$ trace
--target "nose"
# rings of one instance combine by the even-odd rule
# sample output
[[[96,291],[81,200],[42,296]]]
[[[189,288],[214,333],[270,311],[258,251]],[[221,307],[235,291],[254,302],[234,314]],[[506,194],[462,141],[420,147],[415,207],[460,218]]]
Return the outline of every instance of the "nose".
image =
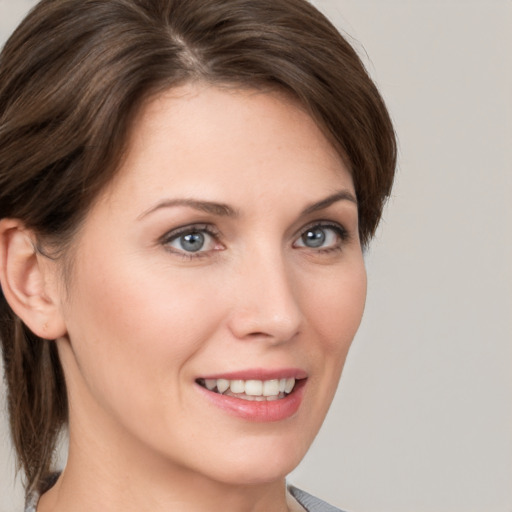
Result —
[[[299,300],[300,296],[298,283],[280,251],[275,251],[271,254],[259,251],[244,259],[237,272],[235,300],[229,320],[229,328],[238,339],[263,339],[275,344],[289,341],[297,335],[301,328],[302,316]]]

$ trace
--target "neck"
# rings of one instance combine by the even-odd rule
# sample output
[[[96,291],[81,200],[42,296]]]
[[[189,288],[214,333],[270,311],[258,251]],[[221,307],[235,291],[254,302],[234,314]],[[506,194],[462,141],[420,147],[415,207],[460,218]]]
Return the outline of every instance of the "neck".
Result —
[[[92,475],[81,475],[78,482],[68,468],[61,476],[53,488],[41,497],[37,512],[89,512],[93,511],[118,512],[169,512],[209,512],[213,510],[222,510],[228,512],[284,512],[301,510],[290,496],[287,496],[284,481],[274,485],[236,486],[200,483],[195,478],[193,489],[189,485],[184,489],[174,482],[163,487],[146,481],[137,483],[138,488],[130,487],[126,482],[120,485],[121,475],[109,481],[100,481]]]

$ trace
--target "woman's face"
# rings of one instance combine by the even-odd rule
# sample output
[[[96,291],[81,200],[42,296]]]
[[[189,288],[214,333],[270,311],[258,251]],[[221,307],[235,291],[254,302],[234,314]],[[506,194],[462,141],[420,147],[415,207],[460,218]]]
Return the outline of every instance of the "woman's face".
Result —
[[[128,153],[119,174],[94,205],[76,239],[73,262],[60,309],[69,334],[58,341],[70,395],[71,453],[94,457],[100,452],[111,461],[136,461],[149,473],[155,466],[227,483],[262,483],[283,477],[301,460],[320,427],[335,392],[346,355],[362,316],[366,290],[366,277],[358,234],[358,217],[353,183],[347,168],[308,115],[291,100],[279,94],[193,86],[171,90],[148,103],[134,124]]]

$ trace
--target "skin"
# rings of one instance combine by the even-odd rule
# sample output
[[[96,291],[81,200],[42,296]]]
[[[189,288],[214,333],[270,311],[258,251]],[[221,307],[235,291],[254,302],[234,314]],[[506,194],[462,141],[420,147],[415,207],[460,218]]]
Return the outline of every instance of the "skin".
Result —
[[[280,94],[189,85],[166,92],[148,102],[134,124],[128,152],[118,175],[93,205],[73,244],[71,270],[62,282],[60,262],[44,262],[45,283],[58,282],[51,293],[64,329],[57,343],[67,382],[70,405],[70,444],[68,465],[55,487],[41,498],[38,512],[119,511],[285,511],[297,506],[285,498],[285,476],[300,462],[320,428],[335,392],[348,350],[362,317],[366,292],[366,276],[358,233],[358,218],[353,183],[348,169],[310,117],[295,102]],[[250,369],[298,368],[308,376],[298,411],[282,421],[258,422],[234,416],[207,401],[195,380],[202,376]],[[203,249],[191,256],[169,232],[190,224],[214,230]],[[161,203],[175,198],[226,204],[236,215],[221,215],[186,205],[165,206]],[[301,235],[322,222],[326,243],[321,247],[307,247]],[[336,194],[340,196],[325,207],[304,214],[308,207]],[[341,226],[343,237],[332,226]]]

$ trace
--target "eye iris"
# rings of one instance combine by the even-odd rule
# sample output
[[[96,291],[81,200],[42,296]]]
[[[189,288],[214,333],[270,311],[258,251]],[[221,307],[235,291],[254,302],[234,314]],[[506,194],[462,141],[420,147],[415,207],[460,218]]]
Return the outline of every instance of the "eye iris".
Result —
[[[184,235],[180,237],[180,244],[183,249],[189,252],[196,252],[203,248],[205,241],[205,237],[203,233],[194,232],[196,233],[191,233]]]
[[[309,247],[314,247],[314,248],[322,246],[325,242],[326,238],[326,235],[324,230],[320,228],[314,228],[316,229],[311,229],[306,232],[302,237],[304,244]]]

